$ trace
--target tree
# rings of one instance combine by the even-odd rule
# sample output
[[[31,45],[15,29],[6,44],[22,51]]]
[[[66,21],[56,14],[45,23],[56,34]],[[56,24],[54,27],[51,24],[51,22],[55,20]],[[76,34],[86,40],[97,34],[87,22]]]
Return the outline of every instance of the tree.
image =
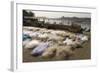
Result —
[[[23,10],[23,17],[26,16],[33,16],[34,18],[35,14],[33,12],[29,11],[29,12],[25,10]]]
[[[23,16],[27,16],[28,14],[29,13],[25,10],[23,10]]]

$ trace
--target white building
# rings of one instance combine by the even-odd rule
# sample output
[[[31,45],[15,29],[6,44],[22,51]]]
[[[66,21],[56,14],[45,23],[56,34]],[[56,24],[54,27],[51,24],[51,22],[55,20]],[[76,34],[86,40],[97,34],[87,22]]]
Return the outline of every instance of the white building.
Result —
[[[72,24],[72,20],[67,18],[52,18],[40,17],[34,17],[39,20],[37,21],[44,21],[45,23],[56,24],[71,25]]]

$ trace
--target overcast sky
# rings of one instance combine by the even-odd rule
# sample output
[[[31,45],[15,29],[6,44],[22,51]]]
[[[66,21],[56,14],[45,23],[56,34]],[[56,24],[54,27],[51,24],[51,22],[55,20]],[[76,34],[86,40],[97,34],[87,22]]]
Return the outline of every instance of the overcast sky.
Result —
[[[58,12],[46,11],[31,11],[34,12],[36,17],[42,17],[55,18],[59,18],[63,16],[66,17],[84,17],[91,18],[91,14],[89,13],[78,13],[74,12],[76,13],[68,12]]]

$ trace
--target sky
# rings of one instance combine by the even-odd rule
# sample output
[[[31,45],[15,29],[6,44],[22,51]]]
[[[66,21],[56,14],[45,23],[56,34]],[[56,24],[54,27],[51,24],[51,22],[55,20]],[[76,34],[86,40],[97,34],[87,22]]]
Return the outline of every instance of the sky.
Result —
[[[47,11],[31,11],[36,14],[34,15],[37,17],[42,17],[55,18],[59,18],[63,16],[66,17],[78,17],[83,18],[81,17],[86,18],[84,17],[88,18],[91,18],[91,14],[90,13],[86,13],[80,12],[81,13],[71,12],[61,12]]]

